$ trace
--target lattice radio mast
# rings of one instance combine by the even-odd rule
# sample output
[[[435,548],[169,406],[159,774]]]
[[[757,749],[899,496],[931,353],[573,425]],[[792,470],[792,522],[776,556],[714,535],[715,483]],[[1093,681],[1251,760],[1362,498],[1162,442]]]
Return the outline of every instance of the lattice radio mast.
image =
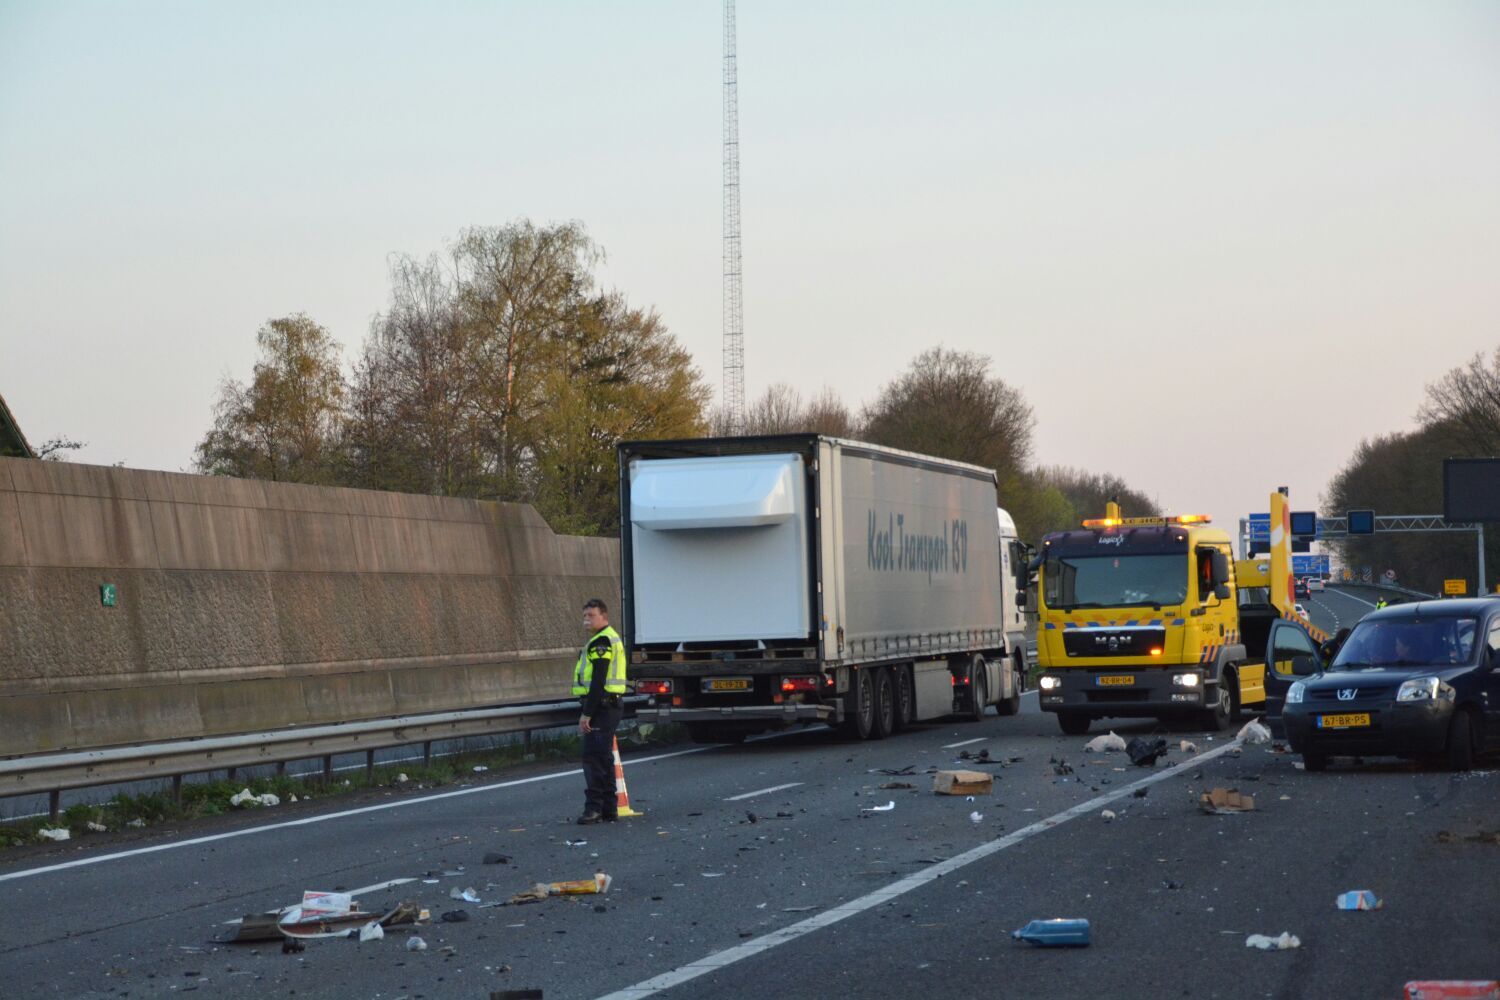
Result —
[[[737,98],[736,26],[735,0],[724,0],[723,141],[723,366],[722,402],[728,434],[742,434],[745,425],[744,370],[740,215],[739,154]]]

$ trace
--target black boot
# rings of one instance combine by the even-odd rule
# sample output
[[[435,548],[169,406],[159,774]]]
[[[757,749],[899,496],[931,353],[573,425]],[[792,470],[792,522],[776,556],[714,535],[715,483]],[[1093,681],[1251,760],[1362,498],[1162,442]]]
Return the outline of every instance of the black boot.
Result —
[[[590,825],[602,822],[604,818],[600,813],[592,811],[587,811],[576,820],[578,825]]]

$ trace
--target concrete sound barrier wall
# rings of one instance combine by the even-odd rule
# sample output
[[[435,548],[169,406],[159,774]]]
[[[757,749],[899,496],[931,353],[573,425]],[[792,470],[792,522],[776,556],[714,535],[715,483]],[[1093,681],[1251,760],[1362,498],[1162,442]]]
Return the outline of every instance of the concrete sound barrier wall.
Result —
[[[575,651],[582,645],[580,605],[591,595],[618,602],[618,543],[611,539],[557,536],[530,506],[6,458],[0,458],[0,756],[272,729],[567,697]]]

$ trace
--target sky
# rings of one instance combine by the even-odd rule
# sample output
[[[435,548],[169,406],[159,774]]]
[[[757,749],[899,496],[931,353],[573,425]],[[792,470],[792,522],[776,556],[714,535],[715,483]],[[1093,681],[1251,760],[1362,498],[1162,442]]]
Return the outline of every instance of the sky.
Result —
[[[1285,484],[1297,509],[1310,509],[1362,438],[1411,428],[1427,383],[1500,341],[1500,3],[1394,0],[1335,2],[739,2],[738,19],[746,387],[752,398],[774,381],[863,403],[928,346],[980,352],[1035,408],[1035,461],[1117,473],[1174,512],[1208,512],[1228,528]],[[258,327],[271,318],[304,311],[331,331],[351,362],[388,295],[390,255],[440,252],[465,226],[579,220],[608,254],[601,282],[658,311],[716,388],[721,364],[722,9],[714,2],[265,2],[249,5],[0,0],[0,389],[33,443],[61,434],[87,442],[74,461],[188,471],[222,379],[249,375]]]

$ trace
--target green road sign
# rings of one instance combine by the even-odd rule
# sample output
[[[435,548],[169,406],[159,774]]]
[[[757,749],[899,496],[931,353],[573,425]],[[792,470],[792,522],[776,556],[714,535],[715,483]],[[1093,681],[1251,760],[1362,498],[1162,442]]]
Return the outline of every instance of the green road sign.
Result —
[[[101,604],[105,607],[116,607],[118,599],[118,594],[116,585],[112,583],[103,583],[100,587]]]

